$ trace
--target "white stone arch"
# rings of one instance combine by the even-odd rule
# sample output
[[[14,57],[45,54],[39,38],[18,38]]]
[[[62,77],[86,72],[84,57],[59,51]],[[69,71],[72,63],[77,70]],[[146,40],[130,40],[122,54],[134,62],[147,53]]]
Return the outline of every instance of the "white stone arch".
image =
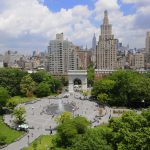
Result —
[[[81,81],[81,89],[83,90],[87,90],[87,70],[69,70],[68,73],[69,87],[68,89],[70,93],[74,92],[74,80],[76,79],[80,79]]]

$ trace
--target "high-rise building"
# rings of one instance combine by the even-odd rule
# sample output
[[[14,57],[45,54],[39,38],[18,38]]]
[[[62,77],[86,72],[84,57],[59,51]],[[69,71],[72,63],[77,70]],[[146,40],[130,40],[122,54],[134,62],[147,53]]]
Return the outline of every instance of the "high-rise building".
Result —
[[[145,69],[150,69],[150,30],[148,33],[147,31],[146,42],[146,46],[144,55],[145,63]]]
[[[150,54],[150,32],[147,32],[146,43],[146,53]]]
[[[47,68],[50,73],[55,74],[66,74],[68,70],[73,70],[77,69],[77,55],[75,50],[75,46],[69,41],[64,39],[63,33],[59,34],[56,34],[56,38],[55,40],[51,40],[48,47],[48,64]]]
[[[92,58],[91,58],[93,63],[95,64],[96,62],[96,39],[95,32],[92,40]]]
[[[112,33],[112,26],[113,25],[109,24],[108,14],[106,10],[104,11],[104,15],[103,24],[101,26],[101,35],[99,37],[98,46],[97,44],[96,51],[96,69],[105,70],[112,70],[116,68],[117,67],[116,63],[117,59],[117,54],[118,40],[114,38],[114,35]]]
[[[96,48],[96,39],[95,32],[92,40],[92,48],[95,52]]]

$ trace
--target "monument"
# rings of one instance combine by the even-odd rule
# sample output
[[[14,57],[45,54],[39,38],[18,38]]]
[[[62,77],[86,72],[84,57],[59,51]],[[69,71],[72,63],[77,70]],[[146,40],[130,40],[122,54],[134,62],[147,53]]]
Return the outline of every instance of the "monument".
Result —
[[[68,72],[69,86],[68,88],[69,92],[69,93],[73,93],[74,91],[75,80],[80,80],[81,82],[81,90],[87,90],[87,70],[69,70]]]

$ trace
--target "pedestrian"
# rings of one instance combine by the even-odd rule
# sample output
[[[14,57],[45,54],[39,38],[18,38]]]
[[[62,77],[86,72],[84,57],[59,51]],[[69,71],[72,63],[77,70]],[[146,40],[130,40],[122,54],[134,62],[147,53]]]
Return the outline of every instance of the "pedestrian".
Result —
[[[111,118],[111,114],[110,113],[109,120]]]

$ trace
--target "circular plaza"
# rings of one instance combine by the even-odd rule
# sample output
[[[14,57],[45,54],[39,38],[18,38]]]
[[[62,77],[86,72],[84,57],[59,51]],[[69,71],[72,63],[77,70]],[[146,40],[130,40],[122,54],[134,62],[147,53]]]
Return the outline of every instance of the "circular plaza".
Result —
[[[87,100],[80,100],[78,96],[76,94],[72,94],[74,95],[71,95],[67,98],[62,98],[61,96],[57,97],[49,98],[51,97],[38,99],[34,101],[22,104],[20,104],[16,107],[25,107],[26,113],[25,115],[26,121],[29,127],[27,134],[24,137],[13,143],[12,143],[5,148],[3,148],[9,150],[16,149],[21,149],[24,147],[28,146],[28,142],[29,144],[41,135],[46,135],[51,134],[50,128],[53,132],[51,133],[55,134],[55,129],[57,125],[56,118],[58,116],[62,113],[66,111],[67,111],[71,112],[73,117],[80,115],[81,116],[85,117],[91,122],[91,126],[95,126],[99,125],[102,120],[101,121],[99,117],[98,119],[99,113],[99,107],[97,103]],[[7,124],[11,126],[13,126],[13,122],[14,118],[12,115],[5,115],[4,119]]]

